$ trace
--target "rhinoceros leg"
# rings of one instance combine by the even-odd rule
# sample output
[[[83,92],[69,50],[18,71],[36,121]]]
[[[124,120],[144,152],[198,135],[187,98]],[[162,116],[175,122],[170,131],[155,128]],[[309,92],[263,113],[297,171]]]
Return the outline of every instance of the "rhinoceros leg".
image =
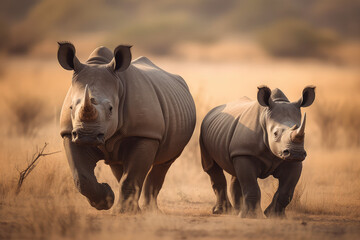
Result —
[[[73,143],[69,137],[64,137],[64,146],[67,157],[72,173],[74,180],[75,185],[82,195],[88,198],[88,200],[92,206],[99,210],[109,209],[113,205],[114,199],[114,194],[109,185],[105,183],[98,183],[96,178],[94,174],[94,169],[97,163],[102,157],[101,152],[96,148],[87,146],[83,146]]]
[[[234,168],[241,187],[243,199],[244,199],[241,208],[240,216],[244,218],[246,217],[251,218],[260,218],[264,216],[261,211],[260,202],[261,194],[259,186],[257,180],[259,173],[259,168],[254,160],[249,157],[243,156],[233,158]]]
[[[220,167],[215,161],[210,169],[206,171],[207,173],[210,177],[212,187],[217,199],[216,203],[212,210],[213,214],[219,214],[228,213],[232,211],[232,207],[227,195],[227,184],[225,176],[222,169]]]
[[[145,182],[144,190],[145,204],[145,208],[149,210],[158,210],[157,202],[157,198],[159,193],[161,189],[167,172],[174,160],[171,160],[163,164],[155,165],[154,165],[147,176]]]
[[[145,138],[133,137],[128,139],[122,144],[121,151],[123,155],[123,175],[120,181],[120,193],[118,205],[120,212],[137,212],[140,210],[138,202],[143,184],[144,180],[152,165],[154,161],[155,156],[158,149],[159,142],[156,140]]]
[[[216,196],[216,202],[212,210],[213,214],[220,214],[227,213],[232,211],[232,207],[227,195],[227,184],[223,170],[212,158],[208,153],[204,145],[201,136],[200,138],[200,142],[201,158],[202,166],[205,172],[209,175],[211,182],[212,187],[214,192]]]
[[[118,182],[120,182],[121,178],[123,174],[123,165],[121,164],[113,164],[111,165],[110,166],[112,171]]]
[[[280,165],[276,170],[274,174],[275,178],[279,179],[279,186],[277,192],[276,192],[270,205],[266,209],[264,213],[268,217],[285,217],[285,209],[292,199],[295,187],[300,177],[302,169],[302,163],[295,162],[293,163],[287,162]]]
[[[230,188],[230,193],[232,200],[234,204],[234,208],[237,214],[238,213],[240,212],[241,204],[242,200],[243,202],[242,193],[242,192],[240,184],[236,176],[232,176]]]

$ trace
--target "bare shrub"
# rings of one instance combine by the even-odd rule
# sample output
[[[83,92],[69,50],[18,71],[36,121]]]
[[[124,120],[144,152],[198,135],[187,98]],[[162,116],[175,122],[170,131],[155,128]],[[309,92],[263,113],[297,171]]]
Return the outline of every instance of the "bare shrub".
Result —
[[[8,102],[8,106],[12,120],[12,126],[15,130],[15,132],[21,135],[28,136],[34,136],[41,127],[49,121],[51,117],[48,113],[46,105],[43,100],[35,97],[27,96],[22,96],[18,95],[18,96],[14,98]]]
[[[44,157],[50,155],[60,152],[60,151],[49,153],[44,153],[44,151],[48,144],[46,142],[42,148],[42,149],[35,151],[37,152],[33,155],[32,159],[28,165],[24,170],[19,173],[19,178],[17,187],[16,194],[19,194],[21,187],[23,183],[26,178],[34,168],[35,168],[40,157]]]

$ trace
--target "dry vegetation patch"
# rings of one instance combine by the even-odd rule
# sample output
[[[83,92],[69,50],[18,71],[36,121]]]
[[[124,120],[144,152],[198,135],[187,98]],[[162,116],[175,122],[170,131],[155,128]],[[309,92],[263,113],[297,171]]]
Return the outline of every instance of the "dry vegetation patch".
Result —
[[[119,215],[112,211],[98,211],[90,207],[86,199],[76,191],[64,153],[46,157],[37,166],[25,181],[19,194],[15,194],[18,177],[18,171],[27,166],[26,159],[30,159],[37,146],[41,146],[45,141],[50,143],[49,152],[56,151],[62,148],[58,122],[50,121],[43,124],[35,123],[36,134],[10,134],[6,129],[18,124],[16,121],[6,121],[1,125],[0,156],[0,238],[5,239],[63,239],[67,238],[78,239],[116,239],[120,237],[127,239],[203,239],[224,238],[231,239],[246,238],[281,239],[358,238],[360,226],[359,183],[360,167],[358,162],[360,151],[358,145],[340,144],[356,139],[357,104],[345,103],[336,108],[331,104],[334,98],[346,99],[345,95],[358,93],[354,87],[355,69],[329,66],[323,64],[275,63],[240,63],[236,62],[227,64],[213,63],[185,63],[166,61],[160,61],[160,66],[172,72],[178,72],[184,76],[193,92],[197,108],[198,121],[193,137],[181,156],[170,169],[159,197],[159,206],[164,214],[144,213],[137,215]],[[335,97],[319,96],[317,105],[320,109],[314,107],[309,113],[308,136],[308,157],[305,161],[303,174],[295,192],[294,198],[288,210],[288,220],[257,220],[241,219],[233,215],[217,216],[211,215],[211,208],[215,201],[208,176],[203,171],[201,167],[198,140],[200,123],[207,112],[216,105],[254,92],[259,82],[267,81],[272,83],[271,87],[287,87],[293,101],[301,91],[297,86],[312,81],[310,71],[320,79],[316,83],[320,92],[335,93]],[[11,88],[13,80],[20,76],[25,86],[36,86],[33,90],[42,101],[56,105],[54,99],[63,99],[70,82],[65,75],[57,74],[57,62],[45,63],[46,68],[35,74],[31,66],[43,66],[43,61],[35,62],[21,60],[24,65],[23,73],[9,73],[0,84],[0,90],[5,94],[10,94],[6,90]],[[277,181],[272,178],[260,181],[263,210],[269,204],[277,186]],[[119,187],[108,166],[100,162],[95,171],[99,181],[109,183],[116,195]],[[352,123],[354,127],[349,132],[351,136],[344,133],[337,133],[335,147],[322,146],[323,131],[332,130],[336,126],[342,131]],[[349,78],[341,85],[342,89],[354,89],[351,93],[337,92],[338,80],[345,75]],[[293,76],[296,81],[305,80],[294,85],[288,80],[288,76]],[[324,123],[334,118],[334,124],[329,126]],[[6,107],[0,106],[1,113],[9,111]],[[54,86],[47,80],[54,79]],[[272,80],[276,78],[285,80]]]

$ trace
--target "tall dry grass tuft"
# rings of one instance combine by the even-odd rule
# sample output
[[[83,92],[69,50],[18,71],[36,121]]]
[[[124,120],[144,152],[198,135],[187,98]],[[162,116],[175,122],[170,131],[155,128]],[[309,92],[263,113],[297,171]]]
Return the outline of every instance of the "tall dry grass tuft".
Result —
[[[288,207],[287,206],[287,210],[291,211],[295,211],[299,212],[303,208],[303,204],[302,199],[306,190],[306,184],[303,179],[302,177],[296,186],[292,199]]]
[[[15,132],[20,135],[29,136],[35,136],[39,129],[45,126],[49,122],[52,117],[49,113],[48,108],[44,100],[39,98],[23,94],[19,94],[12,99],[8,101],[8,107],[12,121],[11,126]]]
[[[339,124],[342,126],[342,130],[344,131],[345,137],[348,141],[348,145],[358,147],[360,146],[360,104],[351,104],[347,103],[342,105],[340,114],[341,116]]]
[[[324,101],[317,104],[314,113],[315,118],[317,126],[320,130],[321,143],[324,147],[331,148],[339,145],[343,147],[360,147],[360,104],[352,102],[335,103],[327,101],[328,102]]]
[[[20,232],[24,233],[28,232],[32,233],[36,237],[45,238],[52,235],[59,235],[64,237],[68,236],[77,237],[78,231],[82,226],[80,213],[73,204],[69,203],[65,208],[58,200],[45,201],[41,202],[41,205],[36,204],[36,202],[31,202],[28,207],[30,211],[29,211],[25,217],[25,221],[20,228]]]
[[[75,237],[86,229],[86,219],[82,215],[81,200],[79,205],[77,193],[74,188],[70,172],[62,154],[52,155],[45,158],[41,161],[37,163],[37,167],[32,169],[32,172],[26,178],[21,187],[21,191],[17,192],[18,169],[24,169],[28,164],[25,160],[28,154],[27,150],[34,152],[31,141],[27,138],[20,136],[12,136],[7,143],[2,145],[0,149],[1,154],[0,161],[5,168],[0,168],[0,223],[0,238],[8,239],[15,238],[23,238],[30,235],[32,239],[47,239],[52,236],[70,237]],[[41,137],[31,139],[37,143]],[[14,143],[21,144],[20,150]],[[7,151],[13,154],[6,154]],[[50,151],[54,151],[51,147]]]
[[[338,129],[339,130],[337,126],[338,122],[338,118],[337,113],[340,105],[327,102],[322,102],[324,103],[319,103],[315,105],[315,109],[314,114],[315,118],[315,122],[320,131],[321,144],[325,147],[326,147],[330,148],[335,146],[338,140],[337,137],[338,133]]]

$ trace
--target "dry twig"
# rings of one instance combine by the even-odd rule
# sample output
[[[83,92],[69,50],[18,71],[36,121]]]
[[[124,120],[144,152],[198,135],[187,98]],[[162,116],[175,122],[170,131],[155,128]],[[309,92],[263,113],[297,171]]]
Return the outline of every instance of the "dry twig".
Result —
[[[18,174],[20,174],[17,187],[16,194],[19,194],[20,190],[21,187],[25,179],[36,166],[38,161],[40,157],[45,156],[51,155],[57,153],[61,152],[59,151],[48,153],[44,153],[45,148],[48,146],[48,143],[45,143],[43,147],[40,151],[38,151],[33,155],[32,160],[29,164],[26,169],[25,169]]]

